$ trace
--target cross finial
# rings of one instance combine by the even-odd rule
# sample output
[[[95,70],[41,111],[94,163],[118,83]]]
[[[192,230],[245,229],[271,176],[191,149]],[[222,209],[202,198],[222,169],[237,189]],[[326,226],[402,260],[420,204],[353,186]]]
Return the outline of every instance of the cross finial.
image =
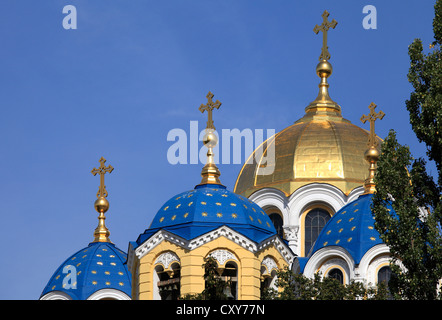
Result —
[[[205,110],[206,111],[208,112],[208,119],[206,128],[209,129],[209,128],[215,130],[214,124],[213,123],[212,112],[214,108],[219,109],[220,105],[221,107],[221,102],[217,100],[214,103],[212,99],[214,95],[209,91],[206,97],[208,101],[206,105],[202,104],[199,108],[199,109],[203,114]]]
[[[379,111],[377,114],[374,109],[378,106],[372,102],[369,106],[370,112],[368,115],[363,115],[360,120],[365,124],[367,120],[368,121],[370,122],[370,133],[368,141],[368,147],[372,146],[376,148],[378,146],[378,142],[376,138],[375,131],[375,121],[378,119],[382,119],[385,115],[384,111]]]
[[[206,110],[208,113],[208,120],[205,134],[203,140],[204,145],[208,148],[207,157],[207,163],[203,168],[201,173],[202,179],[200,185],[211,184],[221,184],[220,179],[219,181],[220,172],[215,163],[213,149],[218,143],[218,139],[215,133],[215,128],[212,117],[212,112],[214,108],[219,109],[222,103],[217,100],[214,103],[212,99],[214,95],[209,91],[206,97],[207,97],[208,101],[206,105],[202,104],[199,109],[203,114]]]
[[[95,176],[97,173],[100,174],[100,185],[99,189],[97,193],[97,198],[101,198],[99,197],[106,198],[108,195],[104,181],[104,177],[105,173],[110,173],[112,172],[114,168],[110,165],[107,167],[104,165],[106,161],[102,156],[99,161],[100,163],[100,167],[98,168],[99,169],[95,168],[90,172]]]
[[[380,111],[377,114],[375,111],[376,106],[373,102],[369,105],[370,113],[367,115],[363,115],[360,120],[365,124],[368,120],[370,123],[370,132],[368,142],[368,148],[365,153],[364,156],[366,160],[369,164],[369,171],[368,178],[364,182],[364,194],[372,194],[376,192],[376,187],[374,179],[376,170],[376,164],[379,158],[380,154],[378,148],[378,142],[376,138],[375,131],[375,122],[377,119],[381,119],[385,116],[384,112]]]
[[[313,30],[317,35],[321,30],[323,33],[323,44],[321,54],[319,58],[320,61],[325,60],[329,60],[331,56],[328,50],[327,41],[327,33],[330,28],[335,28],[337,24],[337,21],[333,19],[330,23],[328,20],[329,12],[325,10],[322,15],[323,19],[323,23],[320,25],[316,25]]]
[[[100,174],[100,185],[99,189],[97,193],[97,199],[94,204],[96,211],[99,212],[99,218],[98,216],[99,223],[97,227],[94,232],[94,242],[111,242],[109,238],[110,233],[105,224],[105,220],[106,218],[104,214],[109,208],[109,203],[106,198],[108,195],[104,182],[104,174],[112,172],[114,168],[110,165],[107,167],[104,165],[106,161],[102,156],[99,161],[101,166],[98,169],[94,168],[91,172],[93,175]]]

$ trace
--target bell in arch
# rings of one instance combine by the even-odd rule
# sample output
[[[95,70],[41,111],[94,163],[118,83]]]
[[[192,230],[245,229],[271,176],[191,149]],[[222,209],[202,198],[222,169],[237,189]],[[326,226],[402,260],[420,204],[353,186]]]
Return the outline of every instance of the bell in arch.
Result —
[[[231,288],[230,285],[226,285],[223,291],[224,295],[225,294],[227,298],[227,300],[234,300],[234,297],[231,292]]]

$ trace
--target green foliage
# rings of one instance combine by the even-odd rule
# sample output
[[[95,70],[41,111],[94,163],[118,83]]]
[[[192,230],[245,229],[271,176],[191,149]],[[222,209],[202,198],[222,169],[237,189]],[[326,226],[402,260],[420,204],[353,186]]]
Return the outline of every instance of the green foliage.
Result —
[[[430,46],[431,50],[428,54],[424,54],[422,40],[416,39],[409,47],[410,67],[408,75],[409,82],[413,85],[414,89],[406,103],[407,109],[410,115],[410,122],[415,133],[420,142],[424,142],[427,147],[427,154],[430,160],[435,161],[439,176],[438,183],[440,188],[442,185],[442,80],[442,54],[441,50],[442,38],[442,1],[438,0],[435,5],[435,17],[433,21],[433,28],[435,41]]]
[[[264,290],[261,296],[262,300],[360,300],[364,299],[375,300],[383,300],[389,298],[387,287],[383,284],[377,287],[370,287],[366,288],[362,283],[354,281],[347,285],[343,285],[336,279],[326,277],[324,278],[319,274],[315,274],[314,278],[310,279],[301,274],[297,274],[293,272],[286,266],[284,269],[277,272],[277,279],[276,284],[279,290],[269,289]]]
[[[217,262],[214,258],[210,256],[204,259],[204,263],[202,266],[205,271],[204,275],[205,283],[205,289],[200,293],[192,295],[188,294],[182,297],[182,299],[187,300],[227,300],[228,298],[224,291],[226,287],[231,285],[227,282],[222,280],[219,276],[217,270],[218,266]]]
[[[434,208],[438,206],[439,194],[435,183],[425,170],[425,162],[421,159],[413,160],[408,147],[400,145],[397,141],[395,132],[391,130],[388,136],[383,142],[377,171],[375,175],[376,191],[373,197],[372,211],[375,216],[375,227],[378,231],[382,240],[389,246],[392,257],[391,269],[393,276],[389,283],[390,290],[396,299],[437,299],[437,283],[442,276],[441,272],[442,254],[441,256],[442,242],[437,216],[434,212]],[[389,203],[394,211],[387,209]],[[400,268],[401,263],[404,268]]]
[[[384,242],[389,246],[392,257],[391,265],[392,277],[389,283],[390,290],[396,299],[434,299],[438,298],[437,283],[442,277],[442,244],[441,233],[442,211],[442,86],[442,55],[441,51],[442,37],[442,0],[437,0],[435,6],[435,17],[433,21],[434,41],[430,46],[428,54],[424,53],[422,41],[416,38],[409,48],[410,66],[408,78],[414,89],[406,103],[411,125],[419,141],[426,143],[428,159],[435,162],[438,176],[437,181],[427,174],[425,160],[413,158],[408,147],[400,145],[392,129],[383,143],[377,171],[375,176],[376,192],[373,198],[372,210],[375,216],[375,226]],[[389,202],[396,213],[394,214],[385,207]]]

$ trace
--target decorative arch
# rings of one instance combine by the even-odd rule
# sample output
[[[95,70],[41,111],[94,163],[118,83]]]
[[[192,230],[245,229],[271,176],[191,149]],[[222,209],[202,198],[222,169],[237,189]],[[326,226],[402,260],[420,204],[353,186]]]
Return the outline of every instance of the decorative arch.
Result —
[[[289,219],[289,215],[288,200],[284,193],[278,189],[270,188],[264,188],[257,191],[250,195],[249,200],[253,201],[259,205],[269,216],[273,223],[276,230],[278,234],[281,238],[285,238],[286,233],[290,232],[286,228],[287,222]]]
[[[154,266],[161,265],[162,265],[164,269],[169,269],[173,262],[181,263],[179,258],[174,252],[170,251],[166,251],[158,255],[154,263]]]
[[[263,210],[267,212],[266,209],[273,208],[278,210],[283,218],[284,224],[289,220],[289,215],[290,211],[288,205],[288,199],[283,192],[277,189],[271,188],[264,188],[255,192],[249,196],[249,199],[259,205]]]
[[[230,261],[237,262],[239,261],[235,254],[229,250],[225,249],[217,249],[212,251],[207,255],[214,258],[218,263],[219,267],[223,267],[226,263]]]
[[[288,224],[287,228],[291,229],[295,235],[289,243],[290,247],[297,255],[302,257],[306,255],[304,243],[305,227],[305,217],[308,213],[308,211],[316,207],[325,209],[331,216],[345,205],[348,201],[350,197],[345,195],[341,190],[334,186],[328,184],[318,183],[311,183],[296,190],[288,199],[288,206],[290,210]]]
[[[230,284],[230,287],[226,293],[229,299],[238,299],[238,293],[239,271],[239,260],[234,253],[229,250],[225,249],[217,249],[210,252],[207,256],[213,258],[217,261],[218,267],[217,271],[220,278]]]
[[[365,285],[373,285],[377,283],[377,275],[380,268],[386,265],[389,265],[390,259],[390,254],[388,246],[385,244],[379,244],[374,246],[367,251],[362,258],[359,264],[359,273],[361,278],[365,279]]]
[[[342,279],[337,278],[337,279],[341,284],[345,284],[349,283],[348,275],[350,270],[346,270],[345,266],[340,259],[332,259],[326,267],[324,272],[320,271],[324,278],[325,277],[331,277],[335,278],[335,277],[331,275],[334,271],[338,271],[340,276],[339,276],[340,278],[342,274]]]
[[[306,256],[316,240],[320,233],[327,223],[335,213],[332,208],[325,203],[317,202],[313,203],[303,211],[300,217],[300,228],[301,230],[299,240],[300,256]],[[311,228],[312,229],[317,229],[316,232],[312,232]],[[314,226],[313,227],[313,223],[318,225]],[[313,233],[315,234],[308,234]]]
[[[277,290],[276,284],[277,276],[277,272],[279,269],[276,261],[274,257],[267,255],[269,256],[264,257],[264,258],[261,263],[261,291],[265,288],[272,288],[276,290]]]
[[[72,300],[72,297],[65,293],[61,291],[51,291],[39,299],[42,300]]]
[[[350,254],[344,248],[335,246],[328,247],[322,248],[314,253],[310,258],[305,266],[304,270],[304,274],[306,277],[313,278],[315,273],[320,272],[325,277],[331,269],[338,268],[343,271],[344,277],[344,284],[348,284],[350,280],[354,278],[354,268],[355,266],[354,261]]]
[[[180,294],[181,266],[179,257],[175,253],[171,251],[167,251],[159,254],[155,260],[153,264],[154,271],[153,274],[153,300],[175,300],[179,298]]]
[[[88,297],[87,300],[131,300],[131,299],[128,295],[121,291],[114,289],[102,289],[95,292]]]
[[[312,183],[298,189],[291,195],[289,199],[290,215],[294,222],[299,219],[300,216],[305,209],[312,206],[312,204],[321,203],[326,205],[336,212],[348,202],[348,197],[338,188],[328,184]]]
[[[279,270],[278,265],[274,257],[268,255],[262,260],[261,265],[262,274],[265,275],[270,275],[273,271],[277,271]]]

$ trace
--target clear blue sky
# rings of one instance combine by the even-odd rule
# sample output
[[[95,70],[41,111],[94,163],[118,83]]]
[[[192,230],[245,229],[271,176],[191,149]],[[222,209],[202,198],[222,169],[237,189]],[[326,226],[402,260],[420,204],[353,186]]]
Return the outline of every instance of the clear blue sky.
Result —
[[[416,38],[422,38],[425,49],[433,41],[432,22],[434,15],[433,0],[346,1],[242,0],[93,0],[3,0],[0,4],[0,232],[0,299],[37,299],[53,272],[66,258],[92,241],[98,217],[93,207],[100,180],[89,172],[103,155],[115,169],[106,179],[110,205],[106,223],[111,232],[111,240],[123,250],[145,230],[162,204],[174,195],[192,188],[199,183],[202,164],[170,166],[166,155],[171,143],[165,138],[171,129],[180,128],[188,132],[190,121],[198,119],[201,130],[207,119],[197,109],[210,89],[223,104],[214,116],[217,129],[274,129],[278,132],[303,116],[305,107],[317,97],[319,79],[315,73],[323,37],[313,33],[313,26],[322,22],[321,14],[326,8],[338,23],[336,29],[329,32],[329,48],[334,71],[329,80],[331,97],[342,106],[343,117],[367,129],[359,120],[373,100],[387,115],[377,124],[376,133],[384,139],[390,128],[396,129],[400,143],[410,145],[414,156],[425,156],[425,147],[418,143],[411,129],[405,103],[412,89],[406,77],[409,68],[408,45]],[[76,5],[78,21],[76,30],[65,30],[62,25],[64,5]],[[364,30],[362,8],[369,3],[377,8],[377,30]],[[220,165],[221,180],[231,191],[241,165]]]

